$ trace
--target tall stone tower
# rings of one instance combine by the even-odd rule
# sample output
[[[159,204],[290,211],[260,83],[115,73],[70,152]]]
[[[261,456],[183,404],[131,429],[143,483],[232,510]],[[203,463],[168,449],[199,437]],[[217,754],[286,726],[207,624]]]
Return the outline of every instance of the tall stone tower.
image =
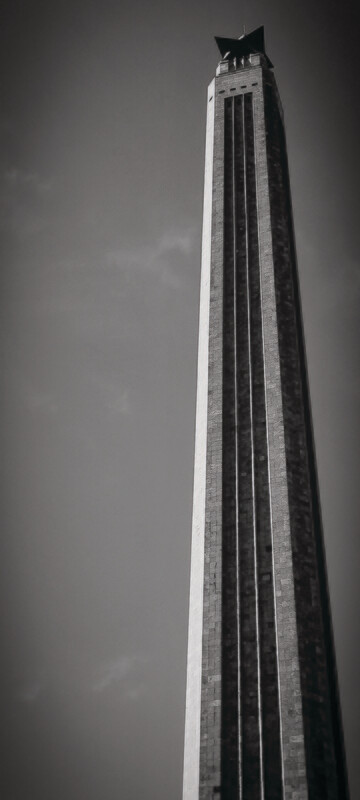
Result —
[[[348,794],[331,625],[301,315],[283,115],[271,63],[265,52],[263,27],[239,39],[216,39],[222,57],[208,91],[194,491],[183,800],[346,800]]]

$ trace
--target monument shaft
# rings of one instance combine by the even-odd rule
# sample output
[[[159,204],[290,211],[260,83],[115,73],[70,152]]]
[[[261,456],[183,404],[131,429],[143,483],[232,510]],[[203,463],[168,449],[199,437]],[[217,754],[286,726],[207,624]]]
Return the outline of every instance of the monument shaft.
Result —
[[[264,51],[261,30],[239,40],[218,40],[229,44],[208,91],[195,462],[183,800],[236,800],[344,800],[348,797],[326,575],[300,305],[286,149],[282,112],[271,64]]]

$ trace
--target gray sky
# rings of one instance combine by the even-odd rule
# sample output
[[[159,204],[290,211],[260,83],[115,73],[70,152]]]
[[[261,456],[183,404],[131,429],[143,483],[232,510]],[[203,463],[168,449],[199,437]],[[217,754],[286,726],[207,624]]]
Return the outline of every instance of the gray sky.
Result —
[[[238,36],[243,31],[244,5],[230,1],[67,0],[58,3],[6,1],[0,48],[2,86],[0,186],[1,278],[2,475],[0,589],[2,659],[0,664],[1,746],[0,796],[6,800],[180,800],[184,712],[198,307],[206,94],[218,60],[213,35]],[[274,64],[285,113],[319,473],[350,780],[354,799],[360,795],[359,744],[359,401],[360,395],[358,318],[360,283],[358,64],[359,13],[354,2],[244,2],[247,29],[265,24],[267,49]]]

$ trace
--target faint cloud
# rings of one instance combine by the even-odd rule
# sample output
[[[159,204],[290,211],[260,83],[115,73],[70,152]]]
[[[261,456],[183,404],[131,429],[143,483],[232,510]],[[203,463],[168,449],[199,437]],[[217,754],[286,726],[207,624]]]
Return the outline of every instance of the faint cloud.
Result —
[[[91,690],[96,694],[100,694],[106,691],[115,684],[121,685],[121,693],[124,698],[135,703],[145,692],[145,685],[138,674],[139,668],[146,662],[145,658],[138,656],[132,656],[123,655],[106,662],[99,668],[95,681],[91,684]]]
[[[121,414],[131,414],[131,409],[129,399],[129,394],[127,389],[121,388],[118,381],[109,379],[101,374],[94,373],[91,377],[91,381],[96,387],[97,391],[100,395],[103,406],[109,410]]]
[[[29,705],[33,704],[37,699],[40,695],[41,687],[40,683],[35,683],[27,686],[23,688],[19,691],[17,696],[19,701]]]
[[[129,700],[136,701],[139,699],[144,695],[145,691],[145,685],[142,683],[137,686],[131,688],[126,692],[126,696]]]
[[[12,368],[11,373],[11,377],[9,376],[17,395],[22,401],[29,411],[36,413],[44,413],[49,415],[53,415],[57,413],[59,409],[57,401],[53,394],[48,392],[44,392],[29,379],[19,370]]]
[[[181,233],[176,233],[176,232],[164,234],[160,239],[158,248],[160,253],[168,252],[172,250],[177,250],[189,256],[193,248],[194,240],[194,228]]]
[[[28,186],[33,187],[38,192],[48,192],[51,188],[51,182],[43,180],[37,172],[25,171],[15,167],[10,168],[12,169],[7,169],[4,174],[5,183],[10,187],[21,188]]]
[[[129,414],[131,410],[128,398],[128,394],[127,390],[123,390],[109,397],[106,402],[106,405],[109,410],[117,412],[123,414]]]
[[[298,237],[298,249],[302,267],[311,275],[311,282],[313,286],[316,279],[322,295],[326,312],[333,312],[341,307],[345,309],[358,305],[360,290],[360,262],[341,253],[340,257],[334,252],[329,253],[309,241],[301,231]]]
[[[99,670],[98,676],[92,686],[92,690],[96,693],[102,692],[108,688],[112,684],[121,682],[128,676],[136,661],[135,657],[125,656],[121,656],[104,664]]]
[[[52,415],[58,413],[58,405],[54,398],[51,394],[43,393],[35,390],[31,387],[30,391],[27,392],[26,402],[29,408],[33,411],[44,411],[44,412]]]
[[[119,248],[108,252],[106,256],[108,266],[129,270],[138,270],[157,277],[161,282],[174,288],[180,287],[184,278],[183,262],[191,253],[194,247],[195,235],[195,229],[190,229],[178,232],[169,232],[162,235],[155,244],[151,244],[129,248]]]
[[[52,187],[51,181],[45,179],[35,171],[26,171],[14,166],[5,170],[0,179],[0,224],[3,230],[7,230],[20,236],[28,236],[41,232],[46,226],[47,210],[46,206],[48,194]]]

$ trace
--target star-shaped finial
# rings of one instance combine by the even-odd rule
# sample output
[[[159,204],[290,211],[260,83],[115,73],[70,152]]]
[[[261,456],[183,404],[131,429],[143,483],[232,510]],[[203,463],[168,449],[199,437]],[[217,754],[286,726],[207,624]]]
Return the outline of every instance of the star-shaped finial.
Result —
[[[215,39],[219,48],[222,58],[240,58],[255,53],[262,53],[266,58],[269,67],[273,66],[265,51],[264,29],[263,25],[249,34],[243,34],[239,39],[234,39],[219,37],[215,37]]]

